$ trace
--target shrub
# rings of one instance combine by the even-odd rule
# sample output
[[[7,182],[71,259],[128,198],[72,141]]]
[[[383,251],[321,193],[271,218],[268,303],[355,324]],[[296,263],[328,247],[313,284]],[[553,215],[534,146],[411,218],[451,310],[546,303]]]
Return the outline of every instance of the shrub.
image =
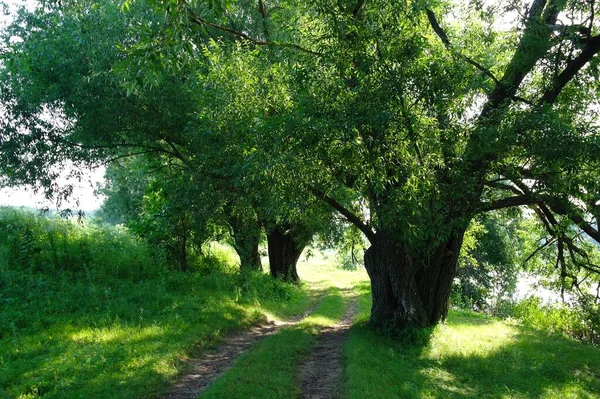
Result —
[[[527,326],[553,333],[562,334],[578,340],[600,346],[600,304],[596,304],[591,296],[583,296],[571,304],[545,304],[537,297],[532,296],[517,303],[505,305],[502,309],[502,313],[497,316],[514,318]]]

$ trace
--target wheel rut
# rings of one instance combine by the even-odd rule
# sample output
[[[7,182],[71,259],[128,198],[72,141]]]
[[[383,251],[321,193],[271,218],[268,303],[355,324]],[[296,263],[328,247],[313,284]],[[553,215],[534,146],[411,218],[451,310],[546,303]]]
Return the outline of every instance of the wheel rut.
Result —
[[[282,321],[271,321],[231,335],[221,344],[203,353],[199,357],[186,360],[188,364],[188,372],[184,375],[172,386],[170,391],[158,399],[195,399],[210,386],[210,384],[232,367],[239,356],[255,344],[264,338],[275,334],[283,328],[296,324],[312,313],[324,297],[320,297],[304,314]]]
[[[298,373],[298,377],[301,393],[300,398],[307,399],[329,399],[339,397],[341,393],[342,355],[342,348],[344,343],[347,338],[349,330],[357,313],[357,301],[353,300],[339,323],[334,326],[323,328],[320,335],[318,336],[316,345],[313,351],[300,367]]]

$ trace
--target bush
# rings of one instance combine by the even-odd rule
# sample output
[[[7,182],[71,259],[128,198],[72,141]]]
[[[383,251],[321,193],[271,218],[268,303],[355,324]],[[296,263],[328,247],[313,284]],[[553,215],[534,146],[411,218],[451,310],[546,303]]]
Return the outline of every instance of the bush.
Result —
[[[502,308],[502,313],[497,315],[503,317],[512,317],[527,326],[553,333],[562,334],[578,340],[600,346],[600,304],[596,304],[591,297],[587,296],[582,297],[572,304],[543,304],[539,298],[533,296],[516,303],[506,303]]]

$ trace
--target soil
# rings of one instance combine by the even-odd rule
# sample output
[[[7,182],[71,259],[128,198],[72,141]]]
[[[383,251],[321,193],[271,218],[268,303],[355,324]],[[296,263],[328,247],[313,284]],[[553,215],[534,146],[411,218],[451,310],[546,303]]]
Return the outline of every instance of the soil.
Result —
[[[196,399],[214,381],[230,368],[231,368],[238,357],[256,343],[267,336],[273,335],[285,327],[296,324],[313,312],[320,300],[316,302],[305,314],[283,321],[271,321],[231,335],[220,345],[208,351],[202,353],[199,357],[188,359],[187,373],[181,377],[179,381],[173,385],[169,393],[159,399]]]
[[[348,308],[340,323],[331,327],[323,328],[317,339],[316,347],[306,360],[300,367],[298,375],[299,383],[302,393],[300,397],[306,399],[329,399],[341,396],[342,346],[346,339],[353,320],[357,312],[357,305],[354,301]]]

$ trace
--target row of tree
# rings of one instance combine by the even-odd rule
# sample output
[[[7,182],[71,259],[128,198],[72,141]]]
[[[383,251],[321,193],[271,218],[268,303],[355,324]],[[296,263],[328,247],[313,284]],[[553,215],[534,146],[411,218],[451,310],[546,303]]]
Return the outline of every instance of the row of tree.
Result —
[[[599,183],[600,139],[596,115],[599,104],[597,4],[588,0],[544,0],[454,4],[445,1],[321,0],[303,3],[276,0],[196,0],[100,1],[70,0],[55,3],[47,1],[34,12],[23,12],[3,34],[0,77],[2,109],[0,173],[6,181],[43,185],[52,193],[56,166],[62,162],[98,163],[122,161],[127,173],[114,166],[108,190],[139,190],[136,184],[143,182],[145,194],[124,196],[147,210],[135,220],[140,224],[169,223],[168,230],[156,225],[151,231],[181,231],[170,245],[184,268],[187,241],[205,239],[217,225],[229,228],[244,267],[258,268],[257,244],[261,225],[266,228],[272,272],[294,279],[290,268],[314,233],[331,231],[341,218],[359,230],[370,244],[363,258],[372,283],[372,322],[397,328],[431,325],[446,317],[451,290],[468,227],[473,220],[490,211],[527,206],[544,231],[533,253],[553,253],[562,287],[577,287],[595,280],[600,272],[590,240],[599,241],[600,191]],[[127,183],[136,172],[143,178]]]

